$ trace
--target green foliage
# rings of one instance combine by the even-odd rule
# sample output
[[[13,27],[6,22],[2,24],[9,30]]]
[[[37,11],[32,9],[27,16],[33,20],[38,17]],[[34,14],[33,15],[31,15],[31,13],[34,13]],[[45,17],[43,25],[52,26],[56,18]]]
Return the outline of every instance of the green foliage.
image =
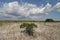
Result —
[[[45,22],[54,22],[54,20],[52,19],[46,19]]]
[[[26,33],[30,35],[33,35],[33,28],[38,26],[33,23],[24,23],[20,25],[20,28],[22,28],[26,27]]]

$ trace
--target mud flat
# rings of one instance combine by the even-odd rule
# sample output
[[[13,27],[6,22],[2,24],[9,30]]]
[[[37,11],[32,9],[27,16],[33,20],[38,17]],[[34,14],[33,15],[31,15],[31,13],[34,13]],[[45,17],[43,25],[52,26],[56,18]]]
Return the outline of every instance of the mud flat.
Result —
[[[33,29],[35,29],[34,34],[34,36],[33,37],[26,34],[27,33],[21,32],[21,31],[25,30],[20,28],[21,22],[17,23],[19,22],[12,22],[10,23],[5,23],[1,24],[0,29],[0,40],[60,40],[60,22],[50,22],[46,23],[42,22],[32,22],[34,23],[39,27],[35,28]],[[31,22],[30,21],[30,23],[31,23]]]

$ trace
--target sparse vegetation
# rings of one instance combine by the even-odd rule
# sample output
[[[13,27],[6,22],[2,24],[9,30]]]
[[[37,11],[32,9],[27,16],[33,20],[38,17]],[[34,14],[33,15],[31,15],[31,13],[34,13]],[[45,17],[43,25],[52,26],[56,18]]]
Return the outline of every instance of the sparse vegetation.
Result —
[[[18,21],[17,22],[15,21],[14,22],[12,21],[10,22],[11,21],[7,22],[7,21],[0,21],[0,40],[40,40],[41,39],[41,40],[60,40],[60,22],[56,22],[54,21],[54,22],[47,22],[45,24],[47,24],[47,25],[44,25],[44,22],[41,22],[39,21],[39,22],[31,22],[30,21],[29,22],[27,21],[27,22],[22,21],[22,22]],[[34,27],[38,27],[35,30]],[[28,28],[32,28],[32,30]],[[31,26],[35,25],[34,27]],[[26,29],[29,29],[28,31]],[[24,27],[23,25],[25,25]],[[28,26],[28,25],[30,25]],[[29,31],[29,30],[31,30]],[[2,26],[1,25],[2,25]],[[20,28],[21,27],[21,28]],[[33,31],[32,31],[33,30]],[[29,34],[30,33],[30,34]]]
[[[28,35],[32,35],[33,37],[33,28],[38,26],[33,23],[24,23],[20,25],[20,28],[22,28],[26,27],[26,32]]]

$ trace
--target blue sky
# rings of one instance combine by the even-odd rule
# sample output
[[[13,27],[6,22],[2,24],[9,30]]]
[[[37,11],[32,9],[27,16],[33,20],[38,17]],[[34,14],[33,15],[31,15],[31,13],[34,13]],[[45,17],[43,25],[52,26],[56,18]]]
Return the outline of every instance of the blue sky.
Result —
[[[55,20],[60,20],[60,0],[0,0],[0,20],[44,20],[48,18],[51,18]]]
[[[41,4],[45,4],[44,5],[48,2],[53,5],[54,5],[58,2],[60,2],[60,0],[23,0],[21,1],[31,3],[39,5]],[[21,0],[0,0],[0,2],[7,2],[8,3],[9,2],[18,1],[20,4]]]

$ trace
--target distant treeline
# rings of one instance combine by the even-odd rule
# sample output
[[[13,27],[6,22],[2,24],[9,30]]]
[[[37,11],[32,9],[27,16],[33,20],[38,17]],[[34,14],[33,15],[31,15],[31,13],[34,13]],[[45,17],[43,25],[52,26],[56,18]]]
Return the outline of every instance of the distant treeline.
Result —
[[[60,22],[60,21],[56,21],[52,19],[47,19],[45,20],[0,20],[0,22]]]

